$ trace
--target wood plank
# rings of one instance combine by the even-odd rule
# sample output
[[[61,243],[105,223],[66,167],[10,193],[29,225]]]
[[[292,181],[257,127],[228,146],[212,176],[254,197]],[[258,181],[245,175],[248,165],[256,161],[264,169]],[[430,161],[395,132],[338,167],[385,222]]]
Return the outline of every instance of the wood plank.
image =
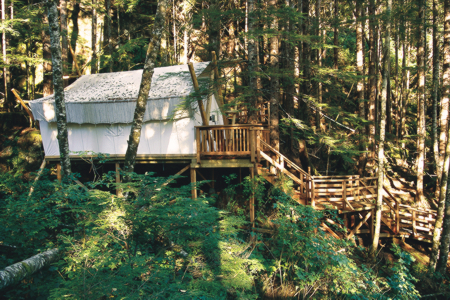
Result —
[[[203,103],[203,99],[201,97],[197,97],[197,101],[198,107],[200,112],[203,125],[209,126],[209,119],[206,115],[205,110]],[[195,91],[198,92],[199,92],[199,86],[197,78],[192,62],[191,61],[188,65],[189,70]]]
[[[349,239],[355,234],[357,230],[359,230],[360,227],[368,220],[371,215],[371,212],[368,212],[364,218],[365,219],[361,220],[349,234],[346,238]]]
[[[330,228],[324,223],[322,221],[321,226],[334,237],[337,239],[340,239],[340,237]]]

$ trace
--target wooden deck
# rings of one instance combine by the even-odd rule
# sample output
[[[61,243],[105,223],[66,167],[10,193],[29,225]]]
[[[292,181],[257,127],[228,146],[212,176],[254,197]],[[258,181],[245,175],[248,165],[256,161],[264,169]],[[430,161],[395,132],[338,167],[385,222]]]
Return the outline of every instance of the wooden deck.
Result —
[[[196,167],[210,166],[209,160],[239,160],[246,162],[244,166],[254,165],[254,170],[270,182],[275,183],[279,176],[271,174],[268,168],[262,166],[263,161],[277,170],[277,174],[282,174],[290,178],[294,183],[294,188],[289,192],[298,203],[311,206],[318,210],[331,209],[337,210],[344,221],[345,235],[335,232],[330,228],[331,220],[325,220],[321,227],[333,235],[349,239],[356,234],[369,234],[373,236],[374,220],[378,181],[376,177],[367,177],[361,178],[356,175],[328,176],[312,176],[269,145],[269,132],[263,125],[226,125],[222,126],[202,126],[196,127],[197,144]],[[431,242],[436,216],[436,211],[432,210],[415,208],[401,203],[399,199],[393,195],[387,187],[384,187],[383,200],[381,237],[397,237],[410,238],[427,242]],[[251,219],[254,212],[250,211]]]

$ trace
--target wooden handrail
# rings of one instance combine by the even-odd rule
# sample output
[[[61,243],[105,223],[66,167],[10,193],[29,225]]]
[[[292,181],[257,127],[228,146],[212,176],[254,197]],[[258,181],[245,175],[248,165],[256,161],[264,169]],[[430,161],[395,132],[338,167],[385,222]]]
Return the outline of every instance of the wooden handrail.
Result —
[[[288,164],[293,168],[309,178],[311,178],[311,175],[310,175],[291,161],[285,156],[278,151],[272,147],[267,143],[265,141],[261,140],[261,144],[263,145],[271,151],[278,155]]]

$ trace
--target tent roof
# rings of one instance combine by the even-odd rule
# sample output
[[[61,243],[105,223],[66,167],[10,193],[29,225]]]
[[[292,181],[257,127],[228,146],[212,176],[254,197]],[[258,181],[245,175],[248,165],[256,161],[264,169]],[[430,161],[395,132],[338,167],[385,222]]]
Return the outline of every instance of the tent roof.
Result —
[[[139,70],[94,74],[82,76],[72,84],[65,88],[65,102],[98,102],[124,100],[132,100],[137,99],[143,70]],[[154,73],[152,78],[151,89],[149,93],[149,99],[155,99],[185,96],[189,94],[193,91],[193,86],[189,70],[187,65],[177,65],[165,67],[155,68]],[[193,63],[195,73],[200,77],[210,63],[210,62]],[[54,101],[54,95],[52,95],[32,101],[33,102],[43,102]]]
[[[104,123],[130,123],[133,119],[134,110],[139,91],[143,70],[130,71],[84,75],[64,90],[68,123],[91,123],[95,124]],[[143,121],[168,119],[173,115],[178,104],[194,90],[187,64],[174,66],[155,68],[148,100],[145,116]],[[38,120],[50,122],[56,122],[56,117],[54,103],[54,94],[46,97],[31,101],[30,104],[34,117]],[[199,78],[207,72],[207,68],[210,62],[193,63],[195,72]],[[186,117],[186,111],[178,117]],[[109,105],[115,103],[114,108]]]

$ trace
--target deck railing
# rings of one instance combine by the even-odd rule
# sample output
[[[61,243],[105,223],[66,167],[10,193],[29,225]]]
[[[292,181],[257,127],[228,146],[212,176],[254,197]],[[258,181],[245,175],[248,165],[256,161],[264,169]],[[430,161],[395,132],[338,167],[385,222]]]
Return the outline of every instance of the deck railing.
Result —
[[[259,158],[260,140],[262,139],[269,138],[263,126],[253,125],[243,125],[232,125],[196,126],[197,162],[200,162],[202,157],[209,156],[234,156],[239,157],[246,156],[250,156],[252,162]]]

